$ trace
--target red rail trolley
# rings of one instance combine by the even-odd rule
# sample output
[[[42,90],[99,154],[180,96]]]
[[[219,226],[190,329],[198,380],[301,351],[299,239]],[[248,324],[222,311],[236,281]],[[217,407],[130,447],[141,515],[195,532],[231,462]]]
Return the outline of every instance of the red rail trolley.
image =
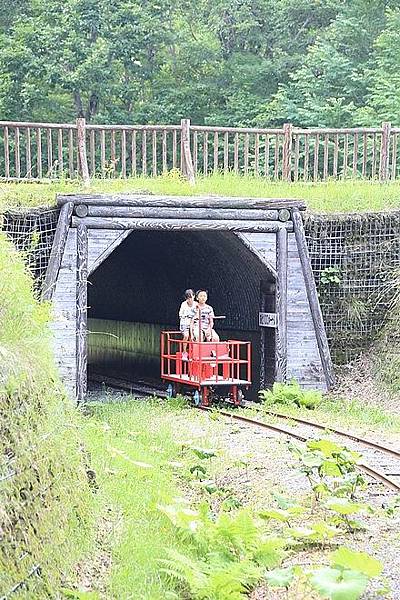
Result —
[[[251,343],[246,341],[229,340],[216,342],[194,341],[184,342],[180,331],[161,331],[161,378],[170,382],[167,395],[172,396],[181,391],[186,386],[193,388],[193,397],[196,405],[209,406],[213,397],[228,400],[239,406],[244,400],[243,388],[248,388],[251,384]],[[186,352],[182,353],[184,343]]]

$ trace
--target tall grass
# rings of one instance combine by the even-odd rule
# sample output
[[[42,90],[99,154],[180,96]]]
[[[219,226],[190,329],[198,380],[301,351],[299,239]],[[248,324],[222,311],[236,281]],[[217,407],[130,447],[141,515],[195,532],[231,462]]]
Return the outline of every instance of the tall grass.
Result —
[[[201,176],[197,177],[196,184],[193,188],[178,173],[172,172],[155,178],[149,177],[139,177],[127,179],[93,179],[88,189],[79,181],[70,181],[34,183],[0,183],[0,212],[8,207],[39,206],[54,204],[56,193],[102,192],[107,193],[131,192],[141,190],[147,190],[157,194],[176,195],[192,195],[211,194],[225,196],[238,196],[280,198],[296,198],[305,200],[312,211],[319,212],[354,212],[384,210],[400,208],[400,181],[383,184],[374,181],[360,180],[329,181],[322,183],[300,183],[274,182],[261,177],[249,176],[240,176],[232,174],[213,174],[206,177]]]
[[[91,453],[103,504],[110,506],[115,514],[120,514],[119,535],[113,550],[111,574],[107,582],[106,597],[110,599],[155,600],[167,598],[172,586],[161,574],[160,559],[165,558],[167,549],[178,545],[173,528],[165,520],[157,508],[158,504],[171,503],[174,498],[182,495],[174,478],[174,466],[171,462],[180,460],[180,449],[173,437],[173,422],[179,408],[153,401],[130,400],[119,404],[113,403],[105,404],[95,403],[88,405],[89,415],[84,426],[86,443]]]

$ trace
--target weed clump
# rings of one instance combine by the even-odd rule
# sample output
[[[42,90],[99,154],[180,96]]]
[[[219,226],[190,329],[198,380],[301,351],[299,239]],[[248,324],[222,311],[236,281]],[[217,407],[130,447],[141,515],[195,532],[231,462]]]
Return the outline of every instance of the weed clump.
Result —
[[[301,389],[300,385],[294,380],[290,384],[274,383],[272,390],[259,390],[259,396],[265,407],[277,405],[282,405],[289,406],[293,405],[310,409],[315,409],[322,403],[322,393],[317,390],[307,390]]]

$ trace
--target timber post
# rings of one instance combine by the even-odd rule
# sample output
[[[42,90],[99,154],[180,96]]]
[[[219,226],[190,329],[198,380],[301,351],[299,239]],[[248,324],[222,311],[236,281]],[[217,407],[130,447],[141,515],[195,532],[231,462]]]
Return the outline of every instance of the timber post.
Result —
[[[288,232],[286,228],[281,228],[277,230],[276,239],[276,268],[277,272],[276,287],[276,301],[277,323],[276,350],[276,381],[286,383],[287,377],[287,299],[288,277]]]
[[[88,185],[90,181],[88,165],[87,159],[86,136],[86,122],[85,118],[76,118],[77,140],[78,164],[78,174],[79,170],[85,185]]]
[[[382,132],[380,154],[379,177],[379,182],[384,182],[388,181],[389,177],[389,160],[390,146],[391,124],[390,122],[382,122]]]
[[[184,175],[188,180],[191,185],[195,185],[195,177],[193,164],[190,145],[190,119],[181,119],[181,143],[182,171]]]
[[[49,302],[52,298],[62,260],[70,226],[74,205],[73,201],[62,205],[58,219],[57,226],[44,281],[42,291],[42,299]]]
[[[305,235],[303,223],[301,215],[298,209],[294,208],[292,211],[292,218],[297,247],[302,269],[308,301],[314,326],[317,343],[325,379],[328,389],[331,389],[335,384],[335,380],[333,367],[321,310],[314,278],[311,266]]]
[[[77,229],[77,256],[76,265],[77,269],[76,292],[76,308],[77,312],[76,319],[76,365],[77,369],[76,382],[76,395],[78,404],[83,401],[87,391],[87,351],[88,347],[87,340],[87,289],[88,267],[88,231],[86,225],[79,223]]]
[[[283,137],[282,160],[282,179],[285,181],[291,181],[291,160],[292,148],[293,126],[291,123],[285,123],[283,126]]]

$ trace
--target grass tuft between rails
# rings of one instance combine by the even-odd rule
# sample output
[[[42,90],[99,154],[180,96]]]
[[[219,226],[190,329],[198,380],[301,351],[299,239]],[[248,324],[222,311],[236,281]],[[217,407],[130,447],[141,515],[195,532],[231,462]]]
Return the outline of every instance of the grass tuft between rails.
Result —
[[[116,193],[146,190],[156,194],[177,195],[196,195],[213,194],[221,196],[276,197],[304,199],[311,211],[318,212],[358,212],[400,209],[400,180],[384,184],[359,179],[310,183],[275,182],[262,177],[219,173],[197,177],[195,186],[191,187],[178,171],[173,171],[157,177],[139,177],[124,179],[92,179],[89,187],[84,187],[80,180],[45,181],[41,182],[0,183],[0,212],[13,207],[30,207],[54,205],[56,193]]]
[[[115,515],[120,515],[116,527],[117,534],[112,547],[111,568],[103,592],[106,598],[153,600],[168,598],[174,585],[162,575],[160,560],[165,558],[167,549],[174,548],[183,551],[182,542],[177,541],[175,531],[156,506],[160,504],[169,504],[182,494],[174,474],[179,466],[181,448],[173,436],[172,421],[182,409],[179,403],[165,403],[132,399],[118,404],[91,403],[86,406],[86,415],[83,419],[83,432],[99,488],[100,502]],[[97,590],[94,581],[92,590]]]

